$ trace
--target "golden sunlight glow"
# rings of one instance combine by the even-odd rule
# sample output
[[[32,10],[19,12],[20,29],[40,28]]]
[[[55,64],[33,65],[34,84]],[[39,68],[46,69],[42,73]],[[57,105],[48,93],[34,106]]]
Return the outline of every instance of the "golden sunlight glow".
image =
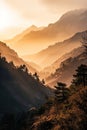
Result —
[[[13,37],[17,34],[24,30],[25,25],[24,27],[22,26],[24,22],[17,13],[16,11],[11,8],[8,4],[9,3],[7,3],[3,0],[4,1],[0,1],[0,40],[3,40],[1,41],[12,38]]]
[[[4,31],[2,30],[6,28],[10,26],[11,26],[12,22],[12,19],[13,15],[7,6],[2,3],[1,5],[0,3],[0,30]]]
[[[5,40],[10,38],[16,35],[27,28],[32,25],[41,26],[46,26],[50,23],[53,23],[58,20],[61,16],[61,15],[70,10],[75,9],[86,7],[87,7],[87,3],[86,0],[80,0],[80,3],[79,0],[75,1],[71,0],[60,0],[62,1],[56,0],[23,0],[0,0],[0,40]],[[79,6],[78,4],[79,2]]]

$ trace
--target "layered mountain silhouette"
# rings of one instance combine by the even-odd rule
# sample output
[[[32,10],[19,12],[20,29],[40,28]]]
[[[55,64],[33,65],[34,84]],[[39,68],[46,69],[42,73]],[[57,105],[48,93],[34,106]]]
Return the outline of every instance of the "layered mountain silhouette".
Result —
[[[43,85],[40,80],[38,80],[33,76],[29,73],[25,65],[19,67],[15,67],[13,63],[11,62],[9,63],[7,62],[5,57],[0,56],[0,114],[7,113],[12,113],[24,111],[29,109],[33,107],[38,107],[45,102],[51,93],[50,89]]]
[[[32,61],[33,61],[38,64],[42,67],[44,68],[45,67],[50,66],[52,65],[53,67],[55,63],[53,62],[57,62],[58,66],[59,66],[60,63],[65,59],[66,59],[66,56],[65,54],[70,52],[74,49],[79,47],[83,44],[81,43],[82,39],[82,36],[84,36],[85,32],[84,30],[83,32],[79,32],[77,33],[73,36],[68,39],[63,41],[64,42],[59,42],[53,45],[48,47],[47,49],[40,51],[40,52],[33,55],[24,56],[23,59],[28,60],[28,59]],[[46,67],[44,70],[44,72],[46,68],[47,71],[47,69]],[[63,56],[64,54],[65,56]],[[55,67],[54,69],[56,69]],[[51,73],[51,70],[50,71]]]
[[[33,73],[37,71],[38,70],[34,69],[31,65],[30,66],[28,62],[28,64],[20,58],[14,50],[9,48],[5,43],[1,42],[0,43],[0,52],[2,56],[6,57],[6,58],[8,62],[13,61],[13,64],[14,62],[15,66],[19,66],[23,64],[25,64],[31,73]]]
[[[11,42],[14,43],[15,43],[20,40],[26,35],[33,31],[38,31],[43,29],[45,27],[38,27],[34,25],[31,26],[27,29],[22,32],[21,34],[17,35],[11,40],[7,40],[6,43],[7,41],[10,45]],[[13,41],[14,42],[12,42],[12,41]]]
[[[55,87],[53,86],[56,85],[56,83],[61,81],[62,82],[67,82],[65,83],[69,86],[72,80],[74,73],[75,75],[75,70],[78,69],[76,68],[82,64],[86,64],[87,66],[87,57],[84,56],[84,47],[79,47],[81,48],[76,49],[71,52],[71,56],[70,55],[69,53],[69,56],[71,57],[68,58],[62,62],[61,63],[59,68],[57,69],[56,70],[56,71],[47,78],[47,85],[48,83],[51,87]],[[72,55],[75,54],[77,55]]]
[[[36,69],[37,72],[38,70],[38,74],[42,69],[43,68],[39,65],[33,62],[29,62],[28,60],[27,64],[29,64],[31,66]]]
[[[16,41],[13,40],[15,39],[11,39],[10,42],[10,46],[16,50],[19,54],[23,55],[24,53],[26,54],[38,52],[40,50],[47,47],[49,45],[53,44],[55,42],[61,41],[66,39],[67,38],[71,37],[73,35],[77,32],[86,30],[87,26],[87,11],[86,9],[84,10],[76,10],[65,13],[56,23],[50,24],[48,26],[41,30],[37,31],[33,31],[26,34],[20,39]],[[9,42],[10,41],[6,42],[9,43]],[[19,36],[20,38],[20,35]]]
[[[87,129],[86,121],[87,119],[87,87],[86,89],[87,81],[87,44],[86,46],[87,40],[87,9],[79,9],[81,10],[76,10],[65,13],[57,22],[50,24],[46,27],[37,27],[33,25],[23,32],[12,39],[6,41],[6,44],[0,41],[0,130],[54,130],[52,129],[59,130],[80,130]],[[17,50],[18,54],[15,52]],[[19,55],[22,57],[21,59]]]
[[[56,72],[54,71],[59,68],[60,68],[62,62],[63,62],[69,58],[74,58],[80,55],[84,50],[84,48],[80,47],[78,48],[77,48],[68,53],[65,54],[57,60],[52,64],[49,66],[41,70],[40,73],[41,77],[46,78],[52,74]]]

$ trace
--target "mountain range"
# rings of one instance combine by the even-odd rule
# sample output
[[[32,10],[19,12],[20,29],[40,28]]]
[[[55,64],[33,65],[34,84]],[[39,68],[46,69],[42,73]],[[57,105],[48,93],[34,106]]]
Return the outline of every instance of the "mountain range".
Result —
[[[38,27],[34,25],[31,26],[18,35],[17,35],[12,39],[13,41],[13,43],[15,43],[21,39],[26,35],[33,31],[38,31],[43,29],[45,27]],[[11,41],[12,40],[7,40],[6,43],[7,41],[10,45]]]
[[[32,60],[34,62],[27,62],[23,61],[22,59],[18,57],[17,53],[11,49],[5,44],[1,42],[0,43],[0,51],[2,56],[6,56],[8,62],[9,61],[13,61],[16,66],[19,66],[24,64],[28,67],[29,71],[33,73],[38,71],[40,78],[45,78],[46,80],[46,84],[52,87],[56,84],[57,81],[61,81],[65,82],[65,80],[67,84],[70,85],[71,79],[76,67],[78,66],[78,62],[79,64],[80,65],[83,61],[84,63],[86,59],[82,60],[79,61],[79,57],[83,52],[84,49],[80,46],[82,46],[81,40],[82,42],[82,36],[84,36],[86,32],[87,31],[82,31],[84,32],[79,32],[75,34],[75,35],[68,39],[63,41],[64,42],[60,42],[48,47],[47,49],[43,50],[40,52],[32,56],[28,56],[29,60]],[[67,67],[65,68],[63,68],[62,64],[67,64]],[[71,68],[70,73],[68,70],[69,66]],[[26,61],[28,61],[28,60],[25,56],[24,59],[26,59]],[[67,74],[69,75],[68,77],[66,76]],[[60,74],[61,72],[62,74],[62,75]],[[67,69],[67,73],[66,71]],[[40,66],[42,67],[39,67]],[[37,69],[34,69],[35,68]]]
[[[75,70],[78,69],[76,68],[82,64],[86,64],[87,66],[87,57],[85,56],[84,55],[84,47],[79,47],[81,48],[78,48],[72,51],[71,54],[75,54],[77,55],[72,55],[62,62],[61,63],[59,68],[57,69],[56,70],[56,71],[49,76],[47,77],[46,82],[46,83],[52,87],[54,87],[55,86],[57,82],[64,82],[69,86],[70,86],[74,73],[75,75]]]
[[[65,13],[57,22],[48,25],[48,27],[37,27],[33,25],[23,32],[12,39],[5,41],[5,43],[0,41],[0,130],[75,130],[87,130],[87,102],[86,104],[87,98],[87,86],[86,88],[87,82],[87,42],[87,9],[83,9],[79,10],[76,10]]]
[[[30,55],[22,57],[24,59],[27,61],[30,60],[41,66],[43,68],[44,68],[51,65],[52,64],[58,60],[60,60],[59,64],[60,62],[61,64],[62,60],[61,57],[67,53],[71,52],[72,50],[81,46],[82,45],[81,40],[82,42],[82,37],[85,33],[85,31],[81,32],[79,32],[75,34],[73,34],[75,35],[69,38],[70,39],[65,40],[62,42],[55,43],[55,44],[48,47],[48,48],[41,51],[33,55]]]
[[[34,53],[39,51],[43,49],[44,48],[45,48],[49,45],[56,43],[54,42],[59,42],[64,40],[70,37],[76,33],[82,31],[86,30],[87,28],[87,10],[85,9],[81,10],[76,10],[65,13],[57,22],[50,24],[46,27],[43,28],[43,29],[36,31],[32,31],[28,33],[24,33],[24,35],[22,34],[19,35],[19,38],[17,36],[17,41],[15,37],[15,41],[14,38],[9,41],[9,40],[5,43],[7,43],[18,52],[18,54],[22,55],[27,54]],[[21,36],[23,37],[20,38],[20,36]]]

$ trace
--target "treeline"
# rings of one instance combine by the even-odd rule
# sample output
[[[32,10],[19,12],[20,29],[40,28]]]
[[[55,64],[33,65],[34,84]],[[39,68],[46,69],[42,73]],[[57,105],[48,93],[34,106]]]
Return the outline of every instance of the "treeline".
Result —
[[[40,80],[39,75],[37,74],[37,72],[34,73],[33,75],[31,72],[30,73],[25,64],[19,66],[15,66],[12,60],[11,62],[7,62],[6,58],[2,56],[1,56],[1,53],[0,53],[0,72],[3,72],[3,74],[5,73],[5,75],[4,76],[6,76],[6,78],[13,78],[11,76],[8,76],[8,72],[12,72],[13,73],[14,71],[17,71],[19,73],[23,75],[23,74],[26,74],[28,76],[29,75],[29,76],[32,76],[37,81],[43,84],[45,84],[45,80],[44,79]],[[1,77],[3,76],[3,75]],[[5,69],[6,68],[6,69]],[[8,70],[9,70],[9,71]],[[7,71],[8,71],[8,72]],[[7,76],[6,75],[7,75]],[[4,78],[4,77],[3,77]]]
[[[4,56],[3,58],[0,54],[0,115],[6,113],[10,113],[10,112],[14,113],[18,112],[17,113],[22,111],[26,111],[33,107],[37,108],[41,106],[42,104],[46,102],[47,98],[52,94],[51,89],[45,86],[45,82],[44,80],[40,80],[39,76],[36,71],[34,74],[32,74],[30,73],[26,66],[26,65],[14,66],[13,62],[9,62],[9,64]]]
[[[54,86],[56,90],[55,91],[55,99],[59,102],[61,102],[67,99],[72,93],[76,91],[81,87],[86,87],[87,85],[87,65],[83,64],[81,64],[76,70],[76,74],[73,75],[73,79],[71,83],[70,87],[67,88],[67,87],[66,83],[59,82],[58,81],[56,86]],[[82,42],[81,40],[82,44],[82,45],[84,48],[83,56],[87,59],[87,32],[85,32],[85,33],[82,37]]]
[[[76,70],[76,74],[74,76],[73,74],[73,79],[71,84],[69,88],[68,89],[66,84],[61,82],[57,82],[57,85],[55,87],[55,97],[56,101],[61,102],[62,102],[68,98],[71,94],[77,91],[79,90],[77,89],[84,87],[82,88],[87,87],[87,65],[85,65],[81,64]]]
[[[52,93],[50,89],[49,88],[45,86],[45,82],[43,78],[43,80],[40,80],[39,76],[36,71],[34,74],[31,74],[27,68],[26,65],[20,65],[19,67],[14,65],[13,62],[7,62],[6,58],[0,55],[0,130],[19,130],[25,123],[23,122],[21,125],[21,121],[24,121],[23,119],[27,118],[26,117],[26,110],[28,113],[29,109],[31,111],[30,108],[35,109],[35,110],[40,107],[43,103],[45,103],[48,98],[50,94],[51,93]],[[32,114],[32,113],[33,112],[29,112],[29,116],[33,115]]]

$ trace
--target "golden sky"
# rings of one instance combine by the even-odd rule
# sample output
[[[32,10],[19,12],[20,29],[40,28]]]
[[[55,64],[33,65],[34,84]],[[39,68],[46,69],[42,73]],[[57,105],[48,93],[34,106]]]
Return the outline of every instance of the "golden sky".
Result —
[[[20,32],[24,29],[32,25],[33,24],[37,26],[45,26],[52,22],[53,22],[57,21],[62,14],[70,10],[82,8],[86,8],[87,6],[87,0],[0,0],[0,37],[5,37],[3,38],[8,39],[10,37],[15,35]]]

